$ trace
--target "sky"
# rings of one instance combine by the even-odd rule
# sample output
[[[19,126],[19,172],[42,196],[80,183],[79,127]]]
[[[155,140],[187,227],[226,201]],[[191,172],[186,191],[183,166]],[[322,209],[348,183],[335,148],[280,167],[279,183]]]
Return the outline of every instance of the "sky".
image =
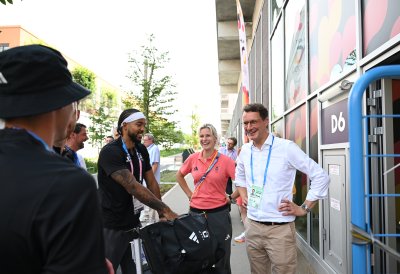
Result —
[[[189,133],[191,121],[190,116],[194,113],[198,115],[201,123],[212,123],[220,132],[220,94],[218,80],[218,67],[215,4],[215,0],[115,0],[111,1],[97,0],[15,0],[13,5],[0,6],[0,25],[20,25],[35,36],[61,51],[65,55],[91,70],[102,78],[117,87],[125,87],[129,85],[129,81],[126,77],[129,71],[128,54],[139,50],[142,45],[146,44],[148,35],[155,34],[155,46],[162,52],[168,51],[170,59],[167,68],[178,93],[175,102],[178,113],[175,118],[184,132]]]

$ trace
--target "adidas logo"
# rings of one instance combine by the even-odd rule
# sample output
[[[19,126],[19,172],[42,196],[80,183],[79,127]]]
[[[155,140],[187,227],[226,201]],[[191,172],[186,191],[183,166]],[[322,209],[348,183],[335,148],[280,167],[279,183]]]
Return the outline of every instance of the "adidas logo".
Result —
[[[0,84],[7,84],[8,82],[2,73],[0,71]]]
[[[197,243],[199,243],[199,241],[195,233],[196,232],[192,232],[192,233],[189,237],[189,239]]]

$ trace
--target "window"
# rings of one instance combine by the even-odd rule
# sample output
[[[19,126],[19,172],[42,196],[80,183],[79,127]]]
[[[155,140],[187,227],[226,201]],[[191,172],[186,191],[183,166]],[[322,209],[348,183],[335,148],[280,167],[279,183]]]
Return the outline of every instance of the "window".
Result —
[[[294,106],[306,97],[307,94],[306,89],[306,78],[305,55],[305,5],[304,1],[296,0],[298,1],[290,1],[285,9],[285,62],[286,66],[285,83],[285,110],[286,110]]]
[[[291,140],[297,144],[305,153],[306,151],[306,104],[304,104],[298,108],[287,115],[285,121],[285,129],[286,137],[284,138]],[[293,191],[293,200],[296,204],[301,205],[306,198],[307,188],[307,177],[303,172],[297,171],[296,173]],[[305,239],[307,239],[307,215],[302,217],[297,217],[295,221],[296,227],[297,232]]]
[[[284,53],[283,28],[283,24],[279,24],[272,38],[271,45],[271,85],[272,83],[271,98],[272,105],[271,114],[272,120],[276,119],[283,114],[284,108],[283,104],[284,98]]]
[[[324,0],[309,0],[309,75],[310,91],[312,92],[327,83],[337,79],[352,67],[357,59],[355,48],[356,48],[356,31],[355,2],[343,0],[332,1]],[[375,13],[372,20],[376,23]]]

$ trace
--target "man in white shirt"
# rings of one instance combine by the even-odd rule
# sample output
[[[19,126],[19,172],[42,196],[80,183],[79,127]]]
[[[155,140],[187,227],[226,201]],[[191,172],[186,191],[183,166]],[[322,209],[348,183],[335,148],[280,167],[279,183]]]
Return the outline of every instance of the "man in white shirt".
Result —
[[[244,107],[242,119],[245,132],[251,141],[243,145],[237,160],[235,183],[247,208],[246,231],[246,245],[252,273],[296,273],[297,259],[295,228],[294,219],[298,216],[305,216],[319,200],[327,197],[330,179],[326,172],[296,145],[292,141],[279,138],[269,134],[268,127],[269,122],[267,109],[261,104],[249,104]],[[311,182],[310,188],[303,204],[299,206],[293,202],[293,186],[297,170],[307,174]]]
[[[159,185],[160,183],[160,152],[158,147],[154,142],[154,137],[151,133],[146,133],[143,137],[143,143],[146,147],[148,151],[150,160],[150,164],[151,164],[154,175]],[[158,214],[156,214],[156,211],[147,206],[145,206],[145,207],[141,214],[141,221],[150,224],[158,221]]]

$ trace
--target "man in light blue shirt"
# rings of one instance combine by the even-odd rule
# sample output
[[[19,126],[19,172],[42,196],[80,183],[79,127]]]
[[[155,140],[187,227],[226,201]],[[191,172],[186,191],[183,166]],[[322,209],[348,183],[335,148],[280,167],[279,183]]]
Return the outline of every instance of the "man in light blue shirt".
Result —
[[[158,147],[154,142],[154,137],[151,133],[146,133],[143,138],[144,145],[145,145],[149,153],[150,159],[150,164],[152,165],[152,169],[156,179],[159,184],[160,182],[160,151]]]
[[[158,147],[154,142],[154,137],[151,133],[146,133],[143,137],[143,142],[147,149],[149,154],[150,162],[152,169],[153,172],[157,182],[160,184],[160,151]],[[143,222],[150,224],[158,221],[158,214],[156,214],[156,211],[147,206],[146,205],[143,211],[142,211],[140,219]]]
[[[261,104],[249,104],[244,107],[242,119],[245,132],[251,142],[244,144],[237,159],[235,182],[245,205],[247,205],[247,217],[245,225],[246,231],[246,245],[252,273],[296,273],[297,259],[295,227],[294,221],[297,216],[305,216],[319,200],[327,197],[330,180],[328,174],[292,141],[279,138],[269,133],[268,128],[269,121],[268,116],[268,110]],[[293,186],[297,170],[307,174],[311,182],[310,188],[303,204],[299,206],[293,202]]]

